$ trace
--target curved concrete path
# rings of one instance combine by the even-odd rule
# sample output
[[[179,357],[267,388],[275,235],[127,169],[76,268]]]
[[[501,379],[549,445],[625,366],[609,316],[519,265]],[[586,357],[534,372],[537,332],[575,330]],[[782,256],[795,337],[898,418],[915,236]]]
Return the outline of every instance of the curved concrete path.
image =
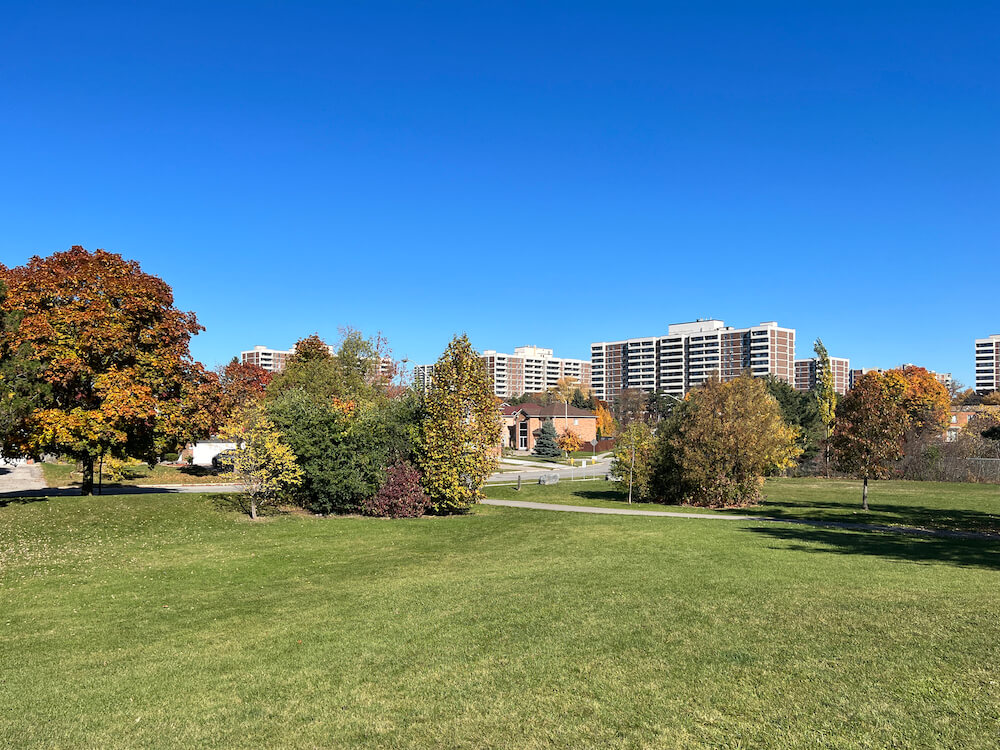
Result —
[[[857,531],[874,531],[908,535],[948,538],[1000,541],[1000,535],[978,532],[967,532],[913,527],[783,518],[766,516],[658,511],[624,508],[612,508],[553,504],[523,501],[483,499],[481,504],[527,509],[613,515],[648,516],[725,521],[746,521],[803,525]]]

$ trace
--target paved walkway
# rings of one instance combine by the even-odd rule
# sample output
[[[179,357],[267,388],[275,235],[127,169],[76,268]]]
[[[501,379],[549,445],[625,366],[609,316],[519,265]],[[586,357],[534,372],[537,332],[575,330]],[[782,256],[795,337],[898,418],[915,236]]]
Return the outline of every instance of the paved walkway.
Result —
[[[46,487],[40,464],[22,464],[14,466],[0,463],[0,494],[40,490]]]
[[[933,537],[1000,541],[1000,535],[977,532],[969,532],[886,525],[784,518],[750,515],[693,513],[643,510],[639,509],[597,507],[553,504],[523,501],[483,499],[481,504],[528,509],[614,515],[647,516],[724,521],[744,521],[792,524],[857,531],[875,531],[906,535]]]

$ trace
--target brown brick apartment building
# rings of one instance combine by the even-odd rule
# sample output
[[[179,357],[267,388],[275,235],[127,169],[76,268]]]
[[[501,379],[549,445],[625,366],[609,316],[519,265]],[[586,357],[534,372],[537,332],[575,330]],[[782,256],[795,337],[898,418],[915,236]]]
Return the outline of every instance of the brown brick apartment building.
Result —
[[[733,380],[746,370],[758,378],[770,374],[790,384],[795,384],[795,330],[778,326],[776,322],[765,322],[753,327],[738,329],[727,327],[721,320],[699,320],[694,322],[669,325],[667,335],[591,344],[592,386],[596,398],[607,401],[613,400],[623,389],[630,388],[650,392],[663,392],[681,398],[691,389],[716,374],[724,381]]]

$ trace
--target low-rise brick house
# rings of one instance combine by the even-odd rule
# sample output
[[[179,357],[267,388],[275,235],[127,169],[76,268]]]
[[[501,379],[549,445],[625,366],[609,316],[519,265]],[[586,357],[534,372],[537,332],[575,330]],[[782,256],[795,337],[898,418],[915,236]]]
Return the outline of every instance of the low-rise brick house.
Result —
[[[966,427],[970,419],[980,414],[1000,414],[1000,407],[992,406],[965,406],[961,407],[953,407],[950,412],[949,424],[945,432],[945,439],[949,442],[955,441],[960,431]]]
[[[551,419],[558,435],[563,435],[568,428],[586,444],[597,438],[597,415],[591,411],[561,404],[545,406],[536,404],[504,405],[501,409],[504,428],[501,440],[503,447],[523,451],[532,451],[543,422],[547,419]]]

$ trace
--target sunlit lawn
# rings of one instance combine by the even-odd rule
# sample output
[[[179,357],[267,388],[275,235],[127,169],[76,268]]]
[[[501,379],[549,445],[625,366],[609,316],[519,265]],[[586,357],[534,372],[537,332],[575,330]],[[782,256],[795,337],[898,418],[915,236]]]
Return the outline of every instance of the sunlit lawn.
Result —
[[[183,484],[214,484],[228,481],[225,477],[221,477],[213,469],[197,466],[174,466],[161,464],[151,468],[147,465],[129,466],[127,477],[113,482],[107,477],[103,478],[105,486],[124,485]],[[82,475],[73,463],[56,463],[48,462],[41,465],[47,486],[54,488],[80,486]],[[98,479],[95,471],[95,484]]]
[[[861,483],[856,481],[803,478],[774,478],[766,481],[763,502],[757,506],[718,512],[758,515],[771,517],[905,526],[993,533],[1000,533],[1000,485],[977,484],[888,481],[870,483],[869,512],[861,510]],[[520,492],[513,487],[487,487],[486,494],[491,498],[618,508],[627,507],[627,495],[613,483],[601,479],[589,481],[560,481],[558,485],[540,486],[536,483],[523,483]],[[630,507],[685,512],[712,512],[702,508],[635,503]]]
[[[590,515],[482,507],[472,516],[395,521],[282,516],[252,524],[202,495],[130,495],[0,502],[0,589],[4,634],[0,642],[0,747],[149,747],[858,748],[913,747],[987,748],[1000,746],[1000,547],[980,540],[925,539],[774,524]],[[911,506],[946,502],[913,497]]]

